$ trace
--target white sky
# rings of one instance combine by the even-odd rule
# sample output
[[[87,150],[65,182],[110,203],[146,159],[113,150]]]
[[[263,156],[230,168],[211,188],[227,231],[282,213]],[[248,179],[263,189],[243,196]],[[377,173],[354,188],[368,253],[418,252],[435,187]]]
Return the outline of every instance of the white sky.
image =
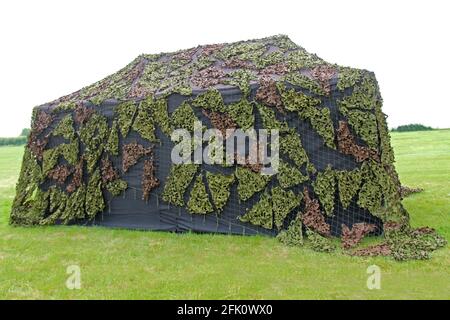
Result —
[[[45,0],[33,1],[18,0],[14,1],[0,1],[0,77],[1,98],[0,115],[0,136],[17,136],[22,128],[29,126],[32,106],[41,104],[77,90],[119,70],[141,53],[155,53],[187,48],[201,44],[236,41],[286,33],[293,41],[330,62],[374,71],[379,81],[390,126],[417,122],[441,128],[450,127],[449,79],[450,73],[450,1],[443,0],[411,1],[288,1],[277,0],[263,1],[226,0],[218,1],[114,1],[55,1]]]

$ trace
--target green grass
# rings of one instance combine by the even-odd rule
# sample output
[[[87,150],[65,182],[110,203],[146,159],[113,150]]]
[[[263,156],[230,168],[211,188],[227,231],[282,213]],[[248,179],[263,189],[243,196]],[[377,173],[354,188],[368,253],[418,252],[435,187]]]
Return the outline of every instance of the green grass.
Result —
[[[362,258],[314,252],[306,248],[288,248],[271,238],[256,236],[250,237],[219,235],[175,234],[156,232],[146,232],[80,227],[12,227],[7,224],[10,206],[14,193],[13,187],[20,167],[22,147],[1,147],[0,152],[0,299],[63,299],[108,298],[131,299],[143,298],[180,299],[270,299],[384,299],[429,298],[450,299],[450,253],[449,246],[434,253],[430,261],[396,262],[389,258]],[[392,133],[398,168],[402,182],[408,186],[425,188],[425,192],[411,196],[403,201],[411,216],[413,226],[429,225],[450,240],[450,129],[426,132]],[[70,290],[65,287],[67,265],[80,265],[83,287],[79,290]],[[381,290],[368,290],[366,269],[374,263],[381,268]]]

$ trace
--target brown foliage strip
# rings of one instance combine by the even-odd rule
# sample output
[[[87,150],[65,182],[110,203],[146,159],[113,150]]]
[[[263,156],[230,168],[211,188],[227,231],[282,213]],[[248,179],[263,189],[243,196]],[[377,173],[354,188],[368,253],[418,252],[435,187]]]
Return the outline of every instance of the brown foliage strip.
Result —
[[[139,81],[137,81],[141,76],[144,71],[146,64],[147,66],[147,61],[144,59],[140,59],[140,61],[131,69],[129,73],[126,74],[126,79],[131,85],[130,89],[129,94],[128,93],[129,98],[144,98],[148,93],[148,91],[143,88],[139,85]]]
[[[75,114],[74,118],[76,123],[81,124],[85,124],[90,118],[94,112],[95,111],[91,108],[88,108],[81,103],[78,103],[75,109]]]
[[[400,260],[407,259],[412,256],[417,257],[418,253],[422,259],[425,250],[424,246],[429,248],[430,247],[437,246],[430,243],[421,243],[421,241],[415,242],[417,237],[424,235],[435,235],[435,231],[433,228],[425,227],[414,229],[410,229],[409,225],[404,223],[391,221],[391,222],[384,222],[384,229],[387,240],[379,244],[360,249],[349,253],[350,255],[361,256],[370,256],[385,255],[383,256],[393,255],[395,259]],[[391,241],[400,241],[400,249]],[[401,239],[395,239],[396,235],[400,235]],[[418,252],[415,252],[417,246]],[[435,248],[431,250],[437,249]]]
[[[351,255],[358,256],[387,256],[391,255],[392,251],[389,244],[386,242],[382,242],[382,243],[370,246],[353,251],[348,253]],[[400,231],[406,227],[406,225],[398,222],[392,221],[388,221],[383,224],[383,228],[385,233],[396,231]],[[423,232],[431,232],[434,230],[425,227]],[[423,231],[418,231],[421,232]]]
[[[217,130],[221,131],[222,136],[225,141],[231,135],[233,131],[227,131],[227,129],[236,129],[237,126],[233,119],[226,114],[224,114],[212,111],[203,110],[202,113],[208,118],[209,118],[212,124]],[[241,165],[250,169],[255,172],[260,172],[262,168],[262,164],[259,160],[258,149],[257,144],[252,144],[248,157],[241,156],[236,153],[234,155],[235,160]]]
[[[172,60],[184,60],[188,62],[192,61],[192,59],[196,52],[197,52],[198,48],[192,48],[190,49],[184,50],[180,52],[175,54],[172,56]]]
[[[414,229],[411,233],[412,235],[416,235],[431,234],[435,233],[437,231],[433,228],[429,227],[424,226],[426,227],[421,227]]]
[[[53,116],[43,111],[39,111],[36,115],[36,117],[33,123],[27,145],[30,150],[38,160],[42,160],[43,152],[48,142],[50,134],[48,134],[41,139],[37,138],[45,129],[49,127],[50,123],[54,120]]]
[[[280,113],[284,113],[284,110],[282,106],[282,101],[280,96],[278,93],[276,83],[274,80],[268,77],[262,77],[260,80],[260,84],[256,94],[256,100],[257,100],[269,106],[276,107]]]
[[[260,71],[259,74],[264,76],[268,76],[273,74],[278,75],[284,75],[288,73],[289,73],[289,68],[286,63],[281,62],[273,65],[268,66]]]
[[[123,145],[122,154],[123,158],[122,161],[122,166],[123,172],[127,172],[130,167],[136,164],[141,157],[147,155],[151,154],[152,150],[152,147],[146,148],[136,142],[131,143]]]
[[[339,127],[337,131],[338,148],[341,153],[354,156],[357,162],[362,162],[368,159],[372,159],[379,162],[379,156],[377,151],[368,147],[360,146],[356,144],[355,139],[351,133],[347,122],[343,121],[339,121]]]
[[[58,165],[53,169],[49,171],[47,176],[51,179],[55,181],[60,185],[64,184],[68,176],[73,172],[73,168],[71,168],[67,165],[63,164],[65,165]]]
[[[263,165],[261,161],[262,157],[261,152],[263,151],[259,149],[259,144],[255,143],[252,143],[249,148],[249,152],[248,156],[242,156],[236,152],[235,151],[234,158],[236,163],[253,171],[253,172],[260,173],[263,167]]]
[[[376,225],[372,224],[362,223],[354,223],[351,229],[342,223],[342,231],[341,236],[342,244],[343,248],[348,249],[354,247],[362,240],[364,236],[371,232],[375,231]]]
[[[144,98],[151,94],[151,91],[147,88],[142,86],[139,82],[135,82],[132,86],[130,90],[129,97],[132,98]]]
[[[253,172],[260,173],[262,169],[263,165],[260,163],[251,163],[249,159],[247,157],[245,160],[245,164],[242,165],[242,166],[247,168],[253,171]],[[240,156],[236,155],[236,159],[237,158]]]
[[[235,57],[233,57],[229,59],[224,61],[222,65],[224,66],[222,67],[233,69],[241,69],[239,68],[246,69],[253,69],[256,67],[249,61],[245,60]]]
[[[337,71],[333,66],[327,65],[321,65],[314,67],[311,71],[311,75],[314,79],[318,81],[319,84],[326,94],[330,94],[331,90],[330,80],[336,75]]]
[[[356,250],[350,253],[350,255],[359,256],[388,256],[391,254],[391,250],[389,245],[386,243],[381,243],[374,245],[370,246]]]
[[[42,160],[43,154],[45,148],[48,143],[50,134],[48,134],[42,138],[38,140],[37,135],[35,135],[32,131],[29,138],[28,145],[27,145],[31,152],[38,160]]]
[[[117,172],[114,168],[112,162],[108,159],[102,159],[101,164],[101,168],[102,182],[105,184],[109,182],[111,182],[119,178],[119,176]]]
[[[31,131],[38,135],[44,131],[50,124],[53,120],[53,116],[43,111],[39,111],[36,116],[36,118],[32,126],[32,130]]]
[[[202,113],[208,118],[209,118],[213,126],[217,129],[221,131],[222,136],[224,140],[228,138],[231,133],[231,130],[227,135],[227,129],[236,129],[237,125],[236,124],[231,117],[226,114],[224,114],[212,111],[208,112],[207,110],[203,110]]]
[[[308,189],[305,187],[303,192],[305,201],[305,207],[304,212],[302,215],[302,220],[304,225],[317,232],[325,236],[330,236],[330,225],[326,223],[325,218],[321,212],[319,203],[317,199],[311,199]]]
[[[213,45],[208,45],[202,46],[202,50],[200,54],[200,56],[209,56],[215,53],[219,50],[223,48],[225,46],[222,44],[211,44]]]
[[[398,231],[403,230],[401,229],[405,228],[405,224],[398,222],[392,221],[391,221],[384,222],[383,227],[383,228],[385,232]]]
[[[198,72],[191,77],[191,82],[196,86],[201,88],[205,88],[219,84],[221,81],[225,76],[225,74],[223,70],[213,66],[210,67],[206,68]]]
[[[131,68],[131,69],[126,75],[125,77],[127,81],[131,83],[135,81],[135,79],[139,78],[143,72],[147,62],[145,59],[141,58],[137,64]]]
[[[75,191],[77,188],[81,186],[83,177],[83,160],[84,162],[83,156],[75,167],[74,170],[71,183],[66,187],[67,192],[71,193]]]
[[[152,190],[157,187],[158,187],[160,183],[158,179],[156,178],[155,173],[155,169],[154,164],[153,157],[149,158],[151,159],[145,160],[144,165],[142,179],[142,186],[143,192],[142,199],[144,200],[148,200],[149,195],[151,191]]]
[[[404,223],[392,221],[388,221],[383,224],[383,228],[385,232],[386,233],[398,231],[403,231],[406,229],[408,229],[408,225]],[[411,234],[415,235],[432,234],[436,232],[434,228],[428,227],[418,227],[420,228],[416,228],[411,231]]]

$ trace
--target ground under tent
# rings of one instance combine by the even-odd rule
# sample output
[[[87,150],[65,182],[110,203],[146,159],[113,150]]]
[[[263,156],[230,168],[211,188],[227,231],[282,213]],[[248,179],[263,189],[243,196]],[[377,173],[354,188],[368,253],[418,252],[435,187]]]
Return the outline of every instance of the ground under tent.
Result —
[[[401,205],[400,184],[393,165],[394,159],[377,82],[373,73],[328,63],[293,43],[285,35],[267,38],[233,43],[201,46],[172,53],[141,55],[122,70],[92,85],[34,109],[31,130],[11,215],[11,223],[20,225],[69,223],[152,230],[210,232],[240,234],[294,235],[303,230],[323,236],[340,236],[344,234],[381,234],[386,223],[406,224],[409,216]],[[278,129],[280,133],[280,171],[272,176],[262,176],[260,166],[244,165],[173,165],[171,161],[172,142],[170,136],[174,129],[183,128],[191,132],[193,120],[200,120],[207,128],[226,129]]]

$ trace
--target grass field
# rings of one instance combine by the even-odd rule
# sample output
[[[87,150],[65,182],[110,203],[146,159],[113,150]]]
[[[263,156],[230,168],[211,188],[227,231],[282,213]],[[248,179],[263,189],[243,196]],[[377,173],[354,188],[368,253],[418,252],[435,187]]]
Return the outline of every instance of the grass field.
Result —
[[[0,299],[107,299],[111,298],[126,299],[150,298],[169,299],[336,299],[450,299],[450,253],[449,246],[434,253],[430,261],[397,262],[387,258],[362,258],[333,254],[317,253],[305,248],[290,248],[282,245],[272,238],[257,236],[250,237],[217,235],[177,234],[78,227],[12,227],[8,225],[8,218],[21,159],[23,147],[0,147]],[[425,191],[405,199],[404,203],[411,215],[411,221],[414,226],[432,226],[450,241],[450,130],[437,130],[427,132],[393,133],[392,138],[397,160],[397,167],[403,184],[414,187],[423,187]],[[77,264],[81,269],[81,290],[66,289],[66,267]],[[369,290],[366,285],[367,267],[374,264],[381,268],[381,290]]]

